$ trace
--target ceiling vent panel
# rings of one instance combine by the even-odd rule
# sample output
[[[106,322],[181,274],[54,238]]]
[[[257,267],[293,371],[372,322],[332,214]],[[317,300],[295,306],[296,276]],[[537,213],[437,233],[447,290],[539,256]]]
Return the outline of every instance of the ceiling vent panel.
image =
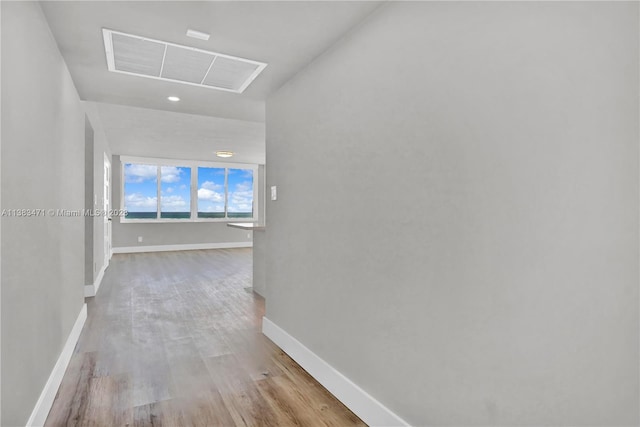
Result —
[[[214,65],[202,83],[212,87],[220,87],[236,91],[240,90],[242,87],[256,71],[258,65],[230,58],[222,57],[218,57],[215,62]]]
[[[228,55],[151,39],[119,32],[103,28],[103,36],[108,67],[109,71],[168,81],[238,93],[242,93],[268,64]]]
[[[168,45],[167,49],[163,69],[161,77],[169,79],[201,84],[209,70],[209,68],[216,57],[212,54],[206,53],[205,52]]]
[[[137,38],[125,37],[119,34],[113,34],[113,39],[114,63],[116,69],[125,72],[140,74],[147,76],[159,76],[162,65],[165,46],[155,42]]]

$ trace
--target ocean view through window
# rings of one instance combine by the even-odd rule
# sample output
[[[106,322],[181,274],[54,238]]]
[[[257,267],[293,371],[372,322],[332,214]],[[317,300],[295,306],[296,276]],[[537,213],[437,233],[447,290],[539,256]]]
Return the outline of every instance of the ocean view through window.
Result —
[[[225,194],[226,180],[226,168],[198,167],[198,188],[197,192],[198,202],[198,218],[225,218],[225,203],[226,198]]]
[[[166,166],[160,166],[161,188],[161,218],[188,219],[191,217],[190,201],[191,187],[191,168],[186,167]]]
[[[128,212],[127,217],[150,219],[157,218],[158,209],[157,202],[157,181],[158,175],[157,166],[153,165],[137,164],[126,164],[124,167],[124,207]]]
[[[197,162],[185,161],[181,163],[158,159],[142,159],[138,161],[123,156],[121,160],[122,170],[122,208],[127,212],[123,221],[157,221],[161,222],[182,221],[223,221],[233,219],[255,220],[255,179],[257,169],[256,165],[224,164],[211,162]]]
[[[227,181],[228,197],[227,216],[230,218],[249,218],[253,217],[253,171],[246,169],[227,169]]]

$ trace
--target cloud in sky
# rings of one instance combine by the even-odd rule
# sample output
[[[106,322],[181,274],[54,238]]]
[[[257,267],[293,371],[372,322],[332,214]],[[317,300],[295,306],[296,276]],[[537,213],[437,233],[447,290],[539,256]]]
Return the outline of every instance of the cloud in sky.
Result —
[[[211,181],[206,181],[201,184],[201,188],[213,191],[216,191],[223,190],[224,186],[225,185],[219,184],[217,184]]]
[[[125,182],[130,183],[142,183],[146,181],[153,181],[157,179],[157,166],[153,165],[135,164],[125,164]],[[183,172],[182,168],[173,166],[161,166],[161,181],[165,183],[175,183],[180,181]]]
[[[204,201],[215,202],[224,202],[224,193],[220,193],[210,189],[204,187],[199,189],[198,190],[198,200]]]
[[[174,212],[178,211],[180,212],[189,210],[189,204],[182,196],[176,195],[169,196],[162,196],[161,201],[161,210],[163,211]]]
[[[173,166],[161,166],[161,181],[165,183],[174,183],[179,182],[181,178],[180,175],[184,172],[181,168]]]
[[[135,193],[125,196],[125,208],[131,212],[155,212],[157,208],[157,198],[153,197],[145,196],[140,193]],[[183,197],[176,195],[169,196],[163,196],[161,199],[161,207],[162,211],[172,212],[179,211],[189,211],[189,204]]]
[[[129,211],[144,211],[151,212],[156,211],[157,207],[157,197],[151,197],[145,196],[139,193],[135,193],[126,195],[125,200],[125,208]]]
[[[125,182],[130,183],[141,183],[148,180],[155,180],[157,177],[157,166],[152,165],[134,164],[126,164],[124,173],[125,175]]]
[[[252,182],[244,182],[236,184],[235,192],[249,192],[253,193],[253,187]]]
[[[244,182],[236,184],[234,191],[229,190],[228,210],[230,212],[252,212],[253,208],[253,189],[252,182]]]
[[[224,203],[224,185],[218,184],[211,181],[206,181],[201,184],[201,188],[198,189],[198,201],[216,202],[220,202]],[[224,211],[224,204],[222,209]]]

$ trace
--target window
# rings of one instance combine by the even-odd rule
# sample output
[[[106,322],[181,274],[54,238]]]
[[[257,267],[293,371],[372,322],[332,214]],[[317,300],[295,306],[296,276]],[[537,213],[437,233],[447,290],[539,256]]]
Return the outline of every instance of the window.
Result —
[[[198,167],[198,188],[197,192],[198,204],[198,218],[225,218],[225,180],[226,168]]]
[[[126,218],[131,219],[150,219],[157,218],[157,166],[141,164],[124,164],[124,208],[127,212]]]
[[[191,217],[190,201],[191,197],[191,168],[187,167],[165,166],[160,166],[161,186],[161,218],[188,219]]]
[[[235,165],[229,168],[227,164],[208,162],[187,162],[171,164],[173,161],[154,159],[138,159],[123,156],[121,160],[123,173],[123,190],[122,207],[128,212],[124,220],[151,221],[223,221],[231,219],[256,220],[254,204],[256,188],[254,178],[257,171],[257,165]]]
[[[253,171],[249,169],[228,169],[227,172],[228,205],[227,210],[227,216],[230,218],[253,218]]]

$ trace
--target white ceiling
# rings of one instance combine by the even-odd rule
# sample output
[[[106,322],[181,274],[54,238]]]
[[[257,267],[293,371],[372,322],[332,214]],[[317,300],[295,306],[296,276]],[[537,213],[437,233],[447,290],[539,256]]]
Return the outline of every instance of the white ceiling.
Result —
[[[223,162],[265,164],[264,146],[265,140],[265,128],[263,123],[195,115],[111,104],[86,102],[86,107],[90,120],[98,116],[101,127],[109,142],[111,150],[115,154],[157,158],[209,160]],[[229,160],[215,157],[215,151],[231,150],[237,153]]]
[[[253,125],[223,127],[226,133],[219,133],[220,118],[264,123],[264,103],[268,96],[375,10],[382,3],[362,1],[313,2],[309,1],[257,2],[232,1],[43,1],[42,8],[82,100],[137,108],[106,106],[97,108],[114,154],[126,154],[122,150],[142,152],[153,146],[148,140],[156,137],[156,147],[165,144],[165,138],[181,135],[179,157],[211,155],[213,145],[206,145],[206,153],[198,151],[201,144],[192,141],[223,141],[238,153],[245,149],[256,149],[253,143],[246,142],[257,136]],[[267,67],[242,94],[238,94],[109,72],[107,68],[101,28],[110,29],[268,63]],[[185,36],[188,28],[210,33],[210,41],[197,40]],[[242,153],[248,158],[264,157],[264,135],[261,152]],[[167,101],[168,95],[177,95],[182,99],[177,104]],[[175,116],[156,111],[146,113],[143,109],[182,113]],[[191,118],[187,115],[209,116],[219,119]],[[156,126],[163,132],[152,130],[148,126]],[[119,140],[111,139],[117,133]]]

